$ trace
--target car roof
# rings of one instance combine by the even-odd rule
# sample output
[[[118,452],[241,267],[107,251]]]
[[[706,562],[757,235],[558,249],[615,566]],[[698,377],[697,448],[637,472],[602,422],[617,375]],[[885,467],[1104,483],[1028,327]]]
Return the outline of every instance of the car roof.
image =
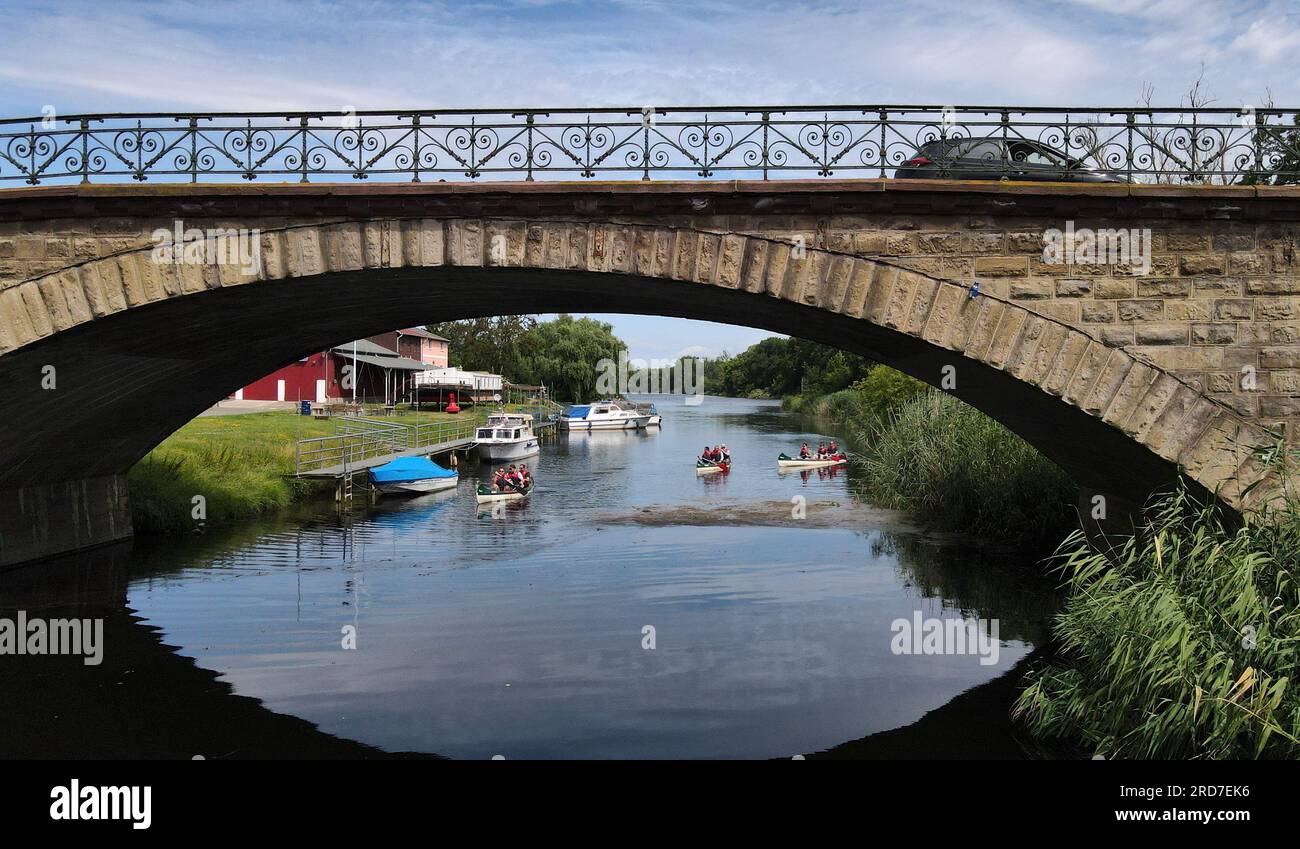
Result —
[[[986,136],[984,137],[958,137],[932,140],[918,148],[918,152],[923,151],[941,149],[945,152],[963,144],[988,143],[1015,145],[1025,145],[1044,150],[1069,159],[1073,157],[1039,141],[1015,137],[1005,138],[998,136]]]

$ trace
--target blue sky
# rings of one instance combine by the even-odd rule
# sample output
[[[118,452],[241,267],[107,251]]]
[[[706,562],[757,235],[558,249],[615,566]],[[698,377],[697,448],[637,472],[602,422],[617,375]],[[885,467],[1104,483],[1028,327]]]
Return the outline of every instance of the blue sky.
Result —
[[[0,115],[35,116],[49,103],[60,113],[177,109],[250,110],[437,107],[702,105],[734,103],[866,103],[1134,105],[1148,85],[1159,105],[1176,104],[1205,66],[1204,88],[1218,106],[1258,105],[1269,93],[1277,105],[1300,106],[1300,3],[1295,0],[894,0],[887,3],[616,0],[601,2],[307,2],[162,0],[138,3],[0,1]],[[678,319],[608,316],[637,357],[666,357],[688,349],[737,352],[767,333]]]

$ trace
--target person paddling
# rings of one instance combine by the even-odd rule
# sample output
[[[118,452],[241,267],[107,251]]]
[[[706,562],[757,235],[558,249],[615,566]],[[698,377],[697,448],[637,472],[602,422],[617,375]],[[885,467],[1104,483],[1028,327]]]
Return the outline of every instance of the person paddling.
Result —
[[[828,450],[829,454],[832,459],[838,456],[839,450],[837,442],[833,439],[830,442]]]
[[[804,442],[800,451],[800,458],[804,460],[812,459],[811,458],[810,448],[808,443]]]

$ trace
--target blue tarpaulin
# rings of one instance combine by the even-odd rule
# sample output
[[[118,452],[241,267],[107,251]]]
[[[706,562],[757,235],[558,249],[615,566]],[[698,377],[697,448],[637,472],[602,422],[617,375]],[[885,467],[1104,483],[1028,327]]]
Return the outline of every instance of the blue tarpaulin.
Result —
[[[590,405],[575,405],[570,408],[566,414],[569,418],[578,419],[585,419],[589,414],[591,407]]]
[[[419,480],[448,478],[457,476],[457,472],[443,468],[425,457],[403,457],[371,469],[370,474],[372,480],[378,483],[399,483]]]

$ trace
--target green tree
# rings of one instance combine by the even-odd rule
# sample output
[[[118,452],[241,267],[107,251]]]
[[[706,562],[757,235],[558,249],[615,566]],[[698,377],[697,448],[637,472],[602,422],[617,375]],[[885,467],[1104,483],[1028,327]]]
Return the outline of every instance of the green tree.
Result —
[[[429,325],[428,330],[449,339],[451,364],[464,369],[499,373],[512,382],[545,385],[554,399],[562,401],[593,400],[599,361],[606,358],[615,359],[626,346],[612,331],[612,325],[589,318],[577,318],[564,314],[550,321],[539,322],[535,316],[503,316],[462,320]]]
[[[538,323],[534,316],[523,315],[476,318],[428,325],[428,330],[449,340],[450,364],[469,371],[485,371],[502,375],[517,382],[522,362],[524,341]]]
[[[564,313],[551,321],[538,323],[526,333],[521,341],[520,382],[546,384],[552,398],[558,401],[594,401],[596,381],[601,360],[617,360],[618,353],[627,347],[612,331],[612,325],[585,317],[579,319]]]
[[[708,360],[705,365],[706,391],[711,394],[739,397],[779,397],[804,392],[810,395],[822,395],[845,388],[868,373],[872,364],[865,358],[803,339],[771,337],[763,340],[734,357],[724,356]]]

